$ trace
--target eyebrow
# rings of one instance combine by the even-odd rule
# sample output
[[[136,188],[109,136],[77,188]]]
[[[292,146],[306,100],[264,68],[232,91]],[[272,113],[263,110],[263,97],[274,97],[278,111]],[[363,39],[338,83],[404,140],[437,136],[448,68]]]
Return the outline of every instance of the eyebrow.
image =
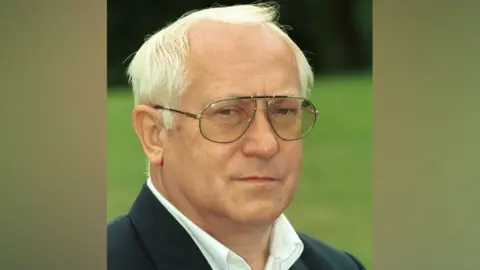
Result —
[[[244,93],[234,93],[219,97],[213,99],[211,100],[222,99],[234,98],[243,97],[257,97],[280,96],[295,96],[294,92],[295,93],[298,93],[299,91],[295,89],[288,89],[274,93],[264,94],[260,94],[248,95]]]
[[[210,103],[217,100],[230,99],[240,98],[259,97],[259,98],[264,97],[266,98],[271,97],[291,97],[295,95],[289,95],[285,93],[280,93],[282,94],[276,94],[258,95],[254,95],[236,94],[232,94],[224,96],[218,97],[204,101],[200,103],[200,106],[204,107],[208,105]]]
[[[269,94],[264,94],[260,95],[256,94],[252,95],[246,95],[246,94],[239,91],[240,92],[234,92],[227,95],[214,97],[208,97],[207,96],[208,100],[205,100],[200,103],[201,108],[203,108],[209,104],[210,103],[217,100],[234,98],[245,97],[267,97],[271,96],[282,97],[293,97],[300,96],[300,90],[294,87],[289,87],[277,92]]]

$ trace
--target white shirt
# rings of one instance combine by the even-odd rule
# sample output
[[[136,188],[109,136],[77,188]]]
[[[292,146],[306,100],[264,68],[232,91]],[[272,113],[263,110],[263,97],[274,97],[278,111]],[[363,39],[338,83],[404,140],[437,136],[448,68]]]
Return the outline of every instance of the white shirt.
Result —
[[[162,195],[155,187],[149,177],[147,185],[160,202],[186,230],[192,238],[212,268],[214,270],[252,270],[245,260],[222,244],[200,228],[185,216]],[[296,232],[283,213],[276,221],[273,227],[270,245],[270,254],[266,265],[265,270],[288,270],[300,256],[303,251],[303,244]]]

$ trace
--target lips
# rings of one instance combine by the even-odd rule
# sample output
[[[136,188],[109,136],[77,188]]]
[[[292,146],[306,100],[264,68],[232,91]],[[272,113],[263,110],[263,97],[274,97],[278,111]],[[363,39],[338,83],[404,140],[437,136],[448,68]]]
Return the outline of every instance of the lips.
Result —
[[[237,178],[238,180],[243,181],[252,181],[261,182],[276,181],[280,179],[274,177],[261,175],[248,175],[250,176],[245,176]]]

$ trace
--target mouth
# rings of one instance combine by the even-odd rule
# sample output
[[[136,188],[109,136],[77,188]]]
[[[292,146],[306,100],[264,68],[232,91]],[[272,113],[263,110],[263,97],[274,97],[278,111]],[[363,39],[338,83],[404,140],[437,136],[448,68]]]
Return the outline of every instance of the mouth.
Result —
[[[255,182],[259,183],[268,182],[275,182],[279,181],[279,179],[274,177],[261,175],[248,175],[250,176],[245,176],[237,178],[236,180],[246,182],[250,182],[255,183]]]

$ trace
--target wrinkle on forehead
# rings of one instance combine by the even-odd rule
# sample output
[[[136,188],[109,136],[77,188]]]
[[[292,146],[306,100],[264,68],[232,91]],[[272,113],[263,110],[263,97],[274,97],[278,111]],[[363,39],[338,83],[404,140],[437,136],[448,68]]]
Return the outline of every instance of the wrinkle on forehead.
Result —
[[[230,63],[255,62],[275,61],[279,64],[286,64],[295,65],[295,59],[293,51],[283,39],[272,29],[263,25],[235,24],[217,21],[204,20],[198,22],[190,28],[187,34],[189,42],[189,54],[187,58],[187,66],[191,68],[197,67],[219,61]]]

